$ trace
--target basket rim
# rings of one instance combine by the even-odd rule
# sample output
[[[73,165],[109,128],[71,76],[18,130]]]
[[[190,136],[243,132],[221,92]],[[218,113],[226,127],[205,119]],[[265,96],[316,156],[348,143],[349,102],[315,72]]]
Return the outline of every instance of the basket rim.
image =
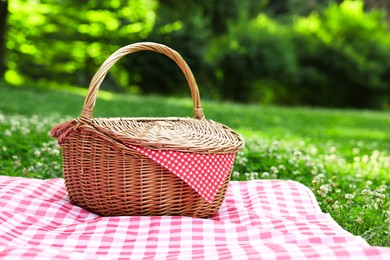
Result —
[[[70,120],[53,128],[51,132],[52,137],[58,138],[60,144],[64,142],[69,134],[79,131],[89,131],[95,135],[119,144],[124,148],[131,149],[130,145],[140,146],[154,150],[171,150],[185,152],[191,152],[207,154],[210,153],[236,153],[244,147],[244,140],[242,136],[227,126],[209,119],[196,119],[188,117],[137,117],[133,118],[129,117],[117,117],[107,118],[103,117],[89,119],[81,118]]]

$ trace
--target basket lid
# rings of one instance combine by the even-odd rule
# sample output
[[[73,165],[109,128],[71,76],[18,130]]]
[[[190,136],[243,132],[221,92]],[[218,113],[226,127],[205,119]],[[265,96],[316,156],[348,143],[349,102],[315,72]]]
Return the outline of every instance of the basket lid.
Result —
[[[178,118],[168,117],[166,118],[96,118],[83,122],[93,127],[97,131],[110,137],[115,140],[124,144],[135,145],[141,146],[149,149],[172,150],[185,152],[206,153],[227,153],[236,152],[243,148],[244,141],[240,135],[225,125],[206,119]]]

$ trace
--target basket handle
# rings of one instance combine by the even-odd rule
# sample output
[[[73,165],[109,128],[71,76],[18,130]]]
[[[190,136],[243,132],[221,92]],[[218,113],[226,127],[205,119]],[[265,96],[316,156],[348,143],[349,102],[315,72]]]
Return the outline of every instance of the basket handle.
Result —
[[[108,57],[103,63],[99,69],[92,78],[81,113],[81,118],[91,119],[92,117],[98,91],[101,84],[111,66],[115,64],[119,59],[128,54],[140,51],[148,50],[163,54],[175,61],[184,74],[190,89],[194,108],[194,118],[199,119],[203,119],[204,115],[200,99],[199,91],[194,77],[192,72],[187,64],[178,52],[164,45],[151,42],[139,42],[141,43],[130,44],[119,49]]]

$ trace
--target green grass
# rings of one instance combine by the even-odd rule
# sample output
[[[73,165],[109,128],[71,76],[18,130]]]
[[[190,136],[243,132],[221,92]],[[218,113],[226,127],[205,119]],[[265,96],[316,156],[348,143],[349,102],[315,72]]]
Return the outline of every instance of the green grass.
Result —
[[[203,105],[206,117],[225,124],[243,134],[246,140],[246,148],[238,154],[232,179],[241,180],[278,178],[296,180],[311,188],[324,212],[329,212],[340,225],[354,234],[362,236],[372,245],[390,246],[389,226],[390,162],[390,112],[270,107],[252,105],[242,105],[204,100]],[[76,117],[80,114],[86,91],[75,88],[51,85],[49,90],[38,86],[30,87],[12,87],[0,84],[0,174],[40,178],[61,177],[61,165],[60,150],[55,141],[47,135],[52,126],[67,119]],[[173,98],[154,96],[142,97],[138,96],[113,94],[101,91],[97,100],[95,112],[95,117],[111,117],[192,116],[192,104],[190,98]]]

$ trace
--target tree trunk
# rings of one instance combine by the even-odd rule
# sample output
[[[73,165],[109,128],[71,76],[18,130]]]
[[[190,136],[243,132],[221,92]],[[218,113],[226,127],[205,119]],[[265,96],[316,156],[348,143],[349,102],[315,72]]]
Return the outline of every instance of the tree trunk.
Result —
[[[5,53],[6,49],[6,34],[7,30],[6,26],[7,26],[8,6],[8,0],[0,0],[0,80],[5,78],[4,77],[4,76],[6,69]]]

